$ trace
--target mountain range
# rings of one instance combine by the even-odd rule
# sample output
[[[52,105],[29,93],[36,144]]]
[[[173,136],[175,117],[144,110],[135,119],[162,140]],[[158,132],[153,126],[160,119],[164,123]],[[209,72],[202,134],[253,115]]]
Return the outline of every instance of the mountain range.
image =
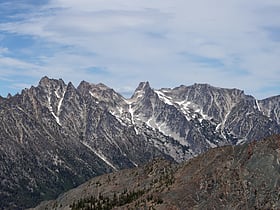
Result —
[[[63,80],[50,79],[44,76],[36,87],[26,88],[19,94],[5,98],[0,97],[0,175],[1,179],[0,188],[0,208],[7,209],[21,209],[34,206],[43,200],[52,199],[61,193],[82,183],[93,177],[127,168],[137,167],[147,163],[156,158],[162,158],[174,163],[179,163],[190,159],[212,148],[228,145],[237,145],[261,139],[271,135],[280,133],[280,95],[262,100],[258,100],[237,89],[229,89],[213,87],[207,84],[195,84],[191,86],[181,86],[172,89],[168,88],[156,89],[151,88],[148,82],[141,82],[131,98],[127,99],[104,84],[93,84],[82,81],[76,89],[71,82],[66,85]]]

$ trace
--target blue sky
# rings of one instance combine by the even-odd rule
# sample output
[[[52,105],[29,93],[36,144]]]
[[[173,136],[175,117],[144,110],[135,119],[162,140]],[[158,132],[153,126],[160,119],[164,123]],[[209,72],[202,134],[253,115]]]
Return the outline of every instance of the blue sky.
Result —
[[[39,79],[45,75],[52,78],[61,78],[66,82],[72,81],[77,86],[82,79],[92,83],[104,83],[127,96],[135,89],[140,81],[149,81],[154,88],[171,87],[196,83],[208,83],[214,86],[243,89],[248,94],[253,95],[259,99],[280,94],[280,0],[229,0],[225,1],[217,0],[106,0],[0,0],[0,95],[5,96],[9,93],[15,94],[23,89],[38,84]]]

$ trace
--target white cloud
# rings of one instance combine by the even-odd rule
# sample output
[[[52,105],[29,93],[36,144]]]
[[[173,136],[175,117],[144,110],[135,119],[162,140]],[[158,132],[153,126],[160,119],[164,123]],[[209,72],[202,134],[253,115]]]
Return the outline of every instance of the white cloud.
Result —
[[[20,71],[29,72],[35,69],[39,68],[40,67],[33,64],[16,59],[8,57],[0,57],[0,75],[11,74],[12,74],[16,75],[21,74]]]
[[[85,79],[91,82],[103,82],[119,90],[130,89],[136,86],[140,80],[150,80],[152,84],[157,87],[173,86],[198,82],[210,83],[217,86],[234,87],[245,89],[248,93],[263,96],[259,90],[270,87],[273,82],[275,88],[280,80],[279,46],[280,42],[276,39],[280,25],[280,1],[272,0],[262,1],[258,0],[254,1],[231,0],[227,1],[215,0],[211,1],[199,0],[195,1],[183,0],[149,0],[106,0],[51,0],[47,5],[41,6],[18,21],[0,23],[0,30],[16,34],[33,36],[37,43],[43,43],[42,48],[48,44],[55,47],[48,55],[44,55],[44,49],[36,56],[44,66],[39,66],[22,58],[22,65],[8,57],[1,61],[18,66],[22,69],[31,67],[32,71],[22,71],[28,75],[32,73],[36,78],[45,74],[54,77],[60,77],[75,82]],[[97,74],[88,70],[94,67],[106,69],[106,74]],[[274,94],[280,91],[279,85],[275,90]]]
[[[5,54],[9,52],[8,48],[1,48],[0,46],[0,57],[1,55],[1,54]]]

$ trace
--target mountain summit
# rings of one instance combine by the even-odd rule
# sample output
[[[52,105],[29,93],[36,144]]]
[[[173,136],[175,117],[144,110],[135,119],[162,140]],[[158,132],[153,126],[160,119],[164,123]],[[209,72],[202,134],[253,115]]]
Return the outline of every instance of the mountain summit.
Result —
[[[173,89],[163,88],[158,90],[151,88],[148,82],[141,82],[132,97],[128,100],[104,84],[93,84],[83,81],[76,89],[71,82],[66,84],[61,80],[51,79],[44,77],[40,81],[38,86],[25,89],[19,94],[5,98],[0,98],[0,140],[1,144],[0,153],[0,174],[1,178],[0,189],[0,208],[8,208],[15,209],[33,206],[42,200],[54,198],[60,193],[77,185],[95,176],[123,169],[142,165],[157,157],[166,159],[172,162],[182,162],[215,147],[240,144],[263,138],[280,132],[279,118],[280,114],[280,95],[263,100],[257,100],[251,96],[245,95],[243,91],[235,89],[227,89],[197,84],[190,86],[181,86]]]

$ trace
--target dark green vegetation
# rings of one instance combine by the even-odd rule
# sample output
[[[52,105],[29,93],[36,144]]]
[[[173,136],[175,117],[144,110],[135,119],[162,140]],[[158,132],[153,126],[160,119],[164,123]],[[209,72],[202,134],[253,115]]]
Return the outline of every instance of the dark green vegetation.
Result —
[[[147,203],[152,203],[159,204],[164,203],[162,199],[158,197],[154,197],[154,193],[156,193],[173,184],[174,180],[173,171],[166,168],[162,168],[159,176],[155,176],[151,183],[143,188],[139,186],[136,190],[132,189],[129,192],[126,187],[123,192],[119,193],[114,192],[113,196],[104,196],[100,193],[98,197],[90,196],[90,198],[82,198],[77,201],[74,201],[69,207],[73,210],[83,209],[86,210],[108,210],[117,207],[126,206],[124,205],[134,203],[134,208],[130,208],[132,209],[142,207],[147,207]],[[150,174],[154,168],[149,168]],[[136,176],[139,174],[135,173],[134,175]],[[160,162],[164,160],[158,160]],[[137,199],[142,198],[139,200]]]
[[[40,205],[35,209],[110,209],[114,208],[119,209],[189,209],[280,209],[280,135],[276,135],[259,142],[235,146],[228,146],[212,149],[207,152],[180,165],[171,163],[161,159],[154,160],[153,162],[143,167],[125,170],[95,178],[59,197],[57,200],[48,202]]]
[[[111,209],[114,207],[122,206],[126,204],[130,203],[137,199],[145,193],[145,191],[143,190],[134,191],[130,192],[127,192],[127,190],[124,190],[121,194],[117,196],[115,193],[112,199],[108,197],[104,197],[100,194],[97,198],[92,196],[89,198],[85,198],[81,199],[76,202],[75,202],[69,207],[73,210],[83,209],[94,210],[100,209],[105,210]]]

